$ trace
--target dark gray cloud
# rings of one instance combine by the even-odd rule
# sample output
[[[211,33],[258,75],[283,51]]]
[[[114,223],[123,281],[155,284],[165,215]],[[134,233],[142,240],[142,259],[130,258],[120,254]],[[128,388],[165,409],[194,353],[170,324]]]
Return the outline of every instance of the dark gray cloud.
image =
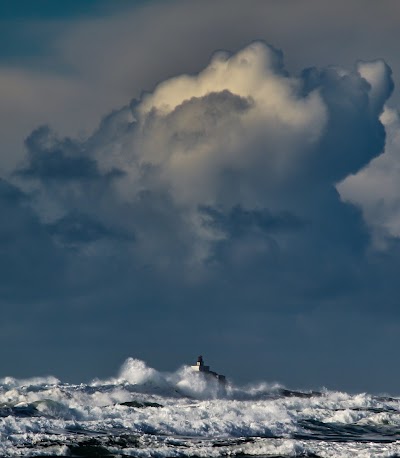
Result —
[[[0,228],[0,285],[2,300],[6,299],[12,303],[21,299],[28,300],[33,302],[41,297],[45,297],[54,293],[55,285],[60,284],[63,272],[63,260],[52,243],[38,217],[30,207],[29,197],[17,188],[3,180],[0,180],[0,209],[2,216],[2,222]]]
[[[326,176],[334,183],[344,178],[350,173],[355,173],[383,150],[385,142],[385,130],[379,118],[383,110],[383,105],[392,92],[393,84],[390,78],[391,70],[383,63],[382,75],[384,91],[375,105],[368,93],[372,93],[369,81],[354,74],[342,75],[334,68],[321,70],[309,69],[303,72],[306,90],[321,89],[321,94],[328,108],[328,123],[323,141],[319,147],[325,153],[318,156],[316,166],[319,176]]]
[[[95,180],[101,178],[102,176],[98,169],[96,161],[90,157],[86,155],[80,143],[69,138],[65,138],[61,140],[55,137],[48,126],[42,126],[31,133],[25,142],[28,157],[27,160],[28,164],[23,168],[17,171],[18,174],[26,178],[34,178],[42,180]],[[120,175],[120,171],[115,169],[109,171],[106,177],[110,178]]]
[[[46,226],[50,234],[62,243],[71,246],[89,243],[104,239],[113,239],[130,241],[134,241],[134,235],[120,233],[103,225],[100,221],[97,221],[87,216],[72,212],[64,216],[58,220]]]
[[[204,223],[228,233],[234,237],[239,237],[250,231],[258,230],[264,233],[287,232],[299,230],[303,228],[306,223],[294,215],[287,212],[283,212],[279,214],[274,215],[266,209],[257,210],[248,210],[244,209],[240,206],[234,206],[227,214],[217,209],[209,207],[199,207],[200,212],[208,217]]]

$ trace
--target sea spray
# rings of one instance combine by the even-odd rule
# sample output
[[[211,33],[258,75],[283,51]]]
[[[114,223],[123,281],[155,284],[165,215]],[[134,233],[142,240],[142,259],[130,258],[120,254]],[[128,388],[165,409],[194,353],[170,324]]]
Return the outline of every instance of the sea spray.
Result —
[[[123,364],[117,376],[106,380],[94,380],[90,383],[69,384],[52,377],[19,380],[8,377],[0,383],[0,456],[91,456],[109,453],[108,456],[167,457],[203,456],[212,457],[241,455],[295,457],[392,457],[400,454],[400,399],[393,397],[378,397],[363,393],[355,395],[325,390],[315,391],[294,391],[277,384],[263,382],[240,386],[230,382],[222,391],[217,380],[194,372],[186,365],[171,373],[160,372],[138,359],[130,358]]]

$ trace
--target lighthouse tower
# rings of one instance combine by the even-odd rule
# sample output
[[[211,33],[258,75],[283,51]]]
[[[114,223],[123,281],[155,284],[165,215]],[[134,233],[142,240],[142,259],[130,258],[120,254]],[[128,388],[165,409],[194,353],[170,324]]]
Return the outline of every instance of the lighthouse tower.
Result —
[[[210,371],[210,367],[205,365],[204,364],[203,357],[200,355],[197,360],[197,361],[196,365],[192,365],[191,368],[195,371],[204,374],[204,376],[217,379],[221,386],[225,386],[226,382],[226,380],[225,376],[217,373],[213,371]]]
[[[197,360],[197,361],[196,365],[190,367],[194,370],[200,372],[210,372],[209,367],[209,366],[204,365],[203,357],[200,355]]]

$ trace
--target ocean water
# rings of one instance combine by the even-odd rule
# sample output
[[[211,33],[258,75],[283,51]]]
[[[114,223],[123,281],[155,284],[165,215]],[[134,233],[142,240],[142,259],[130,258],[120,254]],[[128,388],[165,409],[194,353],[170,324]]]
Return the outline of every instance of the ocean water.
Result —
[[[223,388],[217,381],[206,379],[186,366],[173,373],[161,373],[149,367],[142,361],[130,358],[124,364],[118,376],[107,380],[96,380],[88,384],[67,384],[53,377],[19,380],[9,377],[0,380],[0,457],[26,456],[111,457],[123,456],[146,457],[221,457],[229,456],[291,457],[400,457],[400,398],[374,396],[363,393],[358,395],[329,391],[290,391],[280,386],[263,383],[239,387],[229,383]]]

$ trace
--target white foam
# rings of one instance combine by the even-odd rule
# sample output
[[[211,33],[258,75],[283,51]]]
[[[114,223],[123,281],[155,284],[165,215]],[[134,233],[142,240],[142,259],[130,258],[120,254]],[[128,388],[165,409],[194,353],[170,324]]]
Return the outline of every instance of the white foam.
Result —
[[[354,441],[339,443],[320,440],[294,440],[297,434],[307,434],[303,422],[312,421],[331,427],[343,425],[389,428],[396,432],[400,427],[400,400],[376,398],[365,393],[356,395],[326,390],[319,394],[302,396],[282,391],[280,386],[260,383],[241,387],[229,383],[224,391],[215,379],[202,377],[185,366],[173,373],[160,373],[139,360],[128,358],[117,377],[102,382],[97,380],[88,385],[63,384],[53,377],[20,381],[8,377],[0,387],[0,404],[7,414],[0,422],[0,456],[34,455],[39,449],[27,447],[47,440],[49,446],[42,454],[66,454],[64,445],[52,446],[52,440],[75,441],[66,431],[99,431],[115,437],[122,433],[139,436],[140,448],[124,449],[124,453],[139,456],[216,456],[241,454],[269,456],[273,455],[294,456],[313,453],[322,457],[388,457],[400,452],[400,444],[396,442],[387,444],[363,443]],[[10,408],[27,410],[27,416],[9,412]],[[139,408],[140,404],[150,402],[163,405]],[[31,415],[29,409],[36,409],[36,414]],[[215,441],[227,442],[216,446]],[[139,403],[129,405],[129,400]]]
[[[19,379],[11,377],[7,377],[0,379],[0,387],[8,388],[25,386],[29,387],[30,386],[36,386],[55,385],[61,383],[59,379],[53,376],[45,376],[43,377],[35,377],[27,379]]]
[[[129,383],[138,385],[148,383],[152,383],[156,385],[165,385],[166,383],[165,379],[159,372],[154,369],[147,366],[145,362],[138,359],[128,358],[124,363],[120,371],[118,379],[120,380],[129,382]]]

